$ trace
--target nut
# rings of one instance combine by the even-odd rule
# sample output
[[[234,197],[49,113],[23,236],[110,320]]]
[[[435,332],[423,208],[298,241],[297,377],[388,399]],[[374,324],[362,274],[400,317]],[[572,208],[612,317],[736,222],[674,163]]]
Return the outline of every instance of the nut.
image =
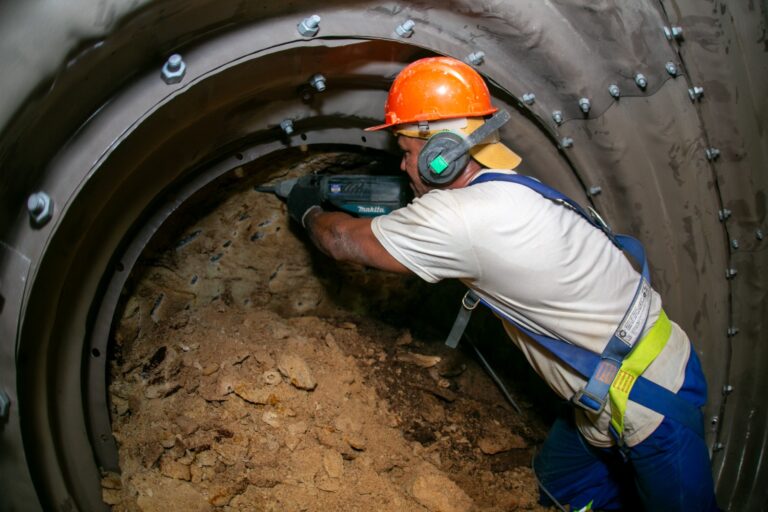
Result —
[[[47,223],[51,219],[53,211],[53,200],[44,192],[40,191],[32,194],[28,197],[27,204],[27,208],[33,224],[37,227],[41,227]]]
[[[164,82],[169,85],[181,82],[186,72],[186,65],[180,54],[173,54],[168,59],[163,66],[161,72],[161,76]]]

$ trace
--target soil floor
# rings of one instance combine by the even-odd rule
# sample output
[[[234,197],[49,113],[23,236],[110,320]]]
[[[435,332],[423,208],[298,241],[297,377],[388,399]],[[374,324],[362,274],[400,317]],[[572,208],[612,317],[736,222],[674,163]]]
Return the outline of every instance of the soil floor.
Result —
[[[114,437],[118,441],[121,473],[103,475],[103,499],[116,511],[419,511],[442,512],[540,510],[537,485],[530,467],[533,452],[543,440],[547,428],[524,400],[522,415],[513,409],[481,367],[463,351],[447,349],[438,337],[430,338],[390,318],[398,318],[394,303],[414,307],[403,298],[417,296],[422,284],[356,268],[337,267],[307,250],[307,242],[288,225],[281,202],[253,191],[245,171],[232,183],[221,185],[221,198],[204,214],[182,224],[172,243],[161,244],[144,256],[126,293],[123,311],[115,331],[109,386]],[[300,165],[294,172],[330,165],[327,155]],[[259,181],[268,181],[280,173],[278,169],[260,174]],[[339,280],[356,285],[337,287]]]

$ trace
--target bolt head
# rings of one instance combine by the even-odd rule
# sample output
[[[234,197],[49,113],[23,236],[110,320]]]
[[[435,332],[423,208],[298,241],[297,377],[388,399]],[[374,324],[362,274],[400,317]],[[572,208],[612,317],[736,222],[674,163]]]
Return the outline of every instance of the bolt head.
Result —
[[[161,73],[161,77],[165,83],[169,85],[181,82],[186,72],[186,65],[182,58],[179,54],[172,54],[162,67]]]
[[[558,125],[562,124],[563,120],[563,116],[561,111],[554,111],[552,114],[552,118],[557,125]]]
[[[318,32],[321,19],[320,15],[313,15],[303,20],[297,26],[297,32],[304,37],[311,37],[315,36]]]
[[[561,147],[564,148],[569,148],[573,146],[573,139],[570,137],[563,137],[561,141]]]
[[[321,74],[315,74],[310,80],[310,85],[314,88],[319,92],[323,92],[326,88],[326,82],[325,77]]]
[[[37,192],[32,194],[28,197],[27,204],[28,212],[32,222],[37,227],[41,227],[47,223],[51,219],[53,212],[53,200],[44,192]]]
[[[642,73],[639,73],[635,75],[635,82],[637,86],[641,89],[645,89],[646,88],[648,84],[647,79]]]
[[[593,186],[589,188],[588,193],[590,196],[594,196],[598,195],[602,192],[602,188],[599,186]]]
[[[733,386],[728,384],[729,385],[724,385],[722,391],[723,395],[728,395],[733,392],[734,389]]]
[[[608,90],[611,96],[616,99],[619,99],[621,95],[619,87],[615,84],[611,84],[610,86],[609,84]]]
[[[676,77],[678,73],[678,69],[675,63],[670,61],[666,63],[665,68],[668,74],[673,77]]]
[[[585,97],[579,100],[579,106],[582,112],[585,114],[589,113],[589,112],[591,108],[591,103],[589,99]]]
[[[469,55],[468,57],[468,61],[473,65],[478,66],[483,64],[484,62],[485,57],[485,53],[481,51],[477,51],[479,52],[474,52]]]
[[[733,249],[739,249],[740,245],[738,240],[737,239],[733,239],[731,242],[731,247],[732,245]]]
[[[532,106],[535,102],[535,94],[533,93],[527,93],[522,96],[522,101],[527,104]]]
[[[757,240],[762,241],[764,238],[764,234],[762,230],[761,229],[758,229],[755,231],[755,235]]]
[[[282,121],[281,120],[280,126],[286,135],[291,135],[294,131],[293,123],[291,119],[286,119]]]
[[[413,30],[415,26],[415,22],[413,20],[409,19],[402,24],[397,26],[395,30],[396,34],[401,37],[406,38],[410,38],[413,34]]]

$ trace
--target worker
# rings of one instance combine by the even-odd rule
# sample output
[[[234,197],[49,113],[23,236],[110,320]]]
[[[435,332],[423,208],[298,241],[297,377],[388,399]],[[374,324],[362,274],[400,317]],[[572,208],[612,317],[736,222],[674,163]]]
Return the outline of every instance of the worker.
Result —
[[[444,56],[418,60],[405,67],[393,81],[385,106],[385,123],[368,130],[392,129],[402,153],[401,170],[407,173],[416,197],[409,205],[374,219],[354,217],[339,211],[323,211],[320,191],[309,178],[299,180],[288,197],[288,214],[306,228],[314,245],[332,258],[419,277],[431,283],[450,278],[459,279],[470,289],[451,335],[458,339],[471,311],[480,302],[503,320],[506,332],[541,377],[560,396],[574,404],[567,416],[557,419],[533,464],[546,503],[569,504],[572,510],[717,511],[708,453],[703,437],[701,409],[706,397],[706,385],[697,356],[685,332],[664,314],[659,294],[652,289],[641,245],[634,240],[614,234],[577,205],[540,182],[517,173],[521,158],[499,140],[498,129],[510,116],[492,105],[488,88],[481,76],[467,64]],[[634,255],[637,270],[628,255]]]

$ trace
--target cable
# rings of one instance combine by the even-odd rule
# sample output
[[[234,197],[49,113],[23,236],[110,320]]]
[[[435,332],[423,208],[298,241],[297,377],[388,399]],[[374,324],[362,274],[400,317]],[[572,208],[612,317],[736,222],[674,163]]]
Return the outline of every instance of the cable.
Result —
[[[465,333],[465,338],[472,347],[483,365],[485,369],[502,392],[505,397],[518,414],[522,414],[522,410],[514,400],[509,392],[500,379],[493,370],[474,343],[473,343]]]

